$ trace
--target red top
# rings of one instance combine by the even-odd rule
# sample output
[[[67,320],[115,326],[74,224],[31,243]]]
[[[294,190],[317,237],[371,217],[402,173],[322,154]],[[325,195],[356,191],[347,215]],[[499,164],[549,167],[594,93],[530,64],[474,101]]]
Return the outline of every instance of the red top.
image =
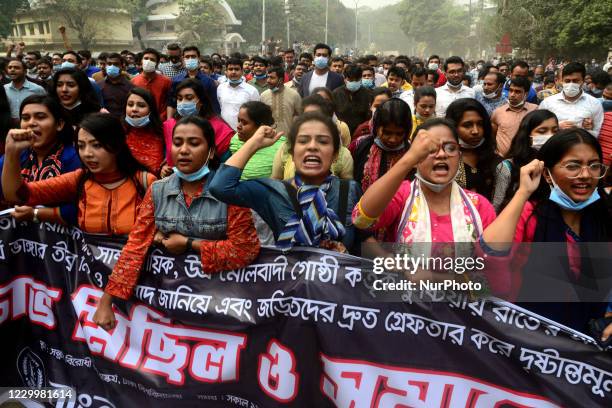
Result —
[[[231,139],[236,132],[221,118],[216,115],[208,119],[208,120],[212,126],[215,133],[216,156],[220,158],[228,151]],[[174,165],[171,157],[172,137],[173,130],[176,123],[176,119],[170,118],[163,123],[163,130],[166,149],[166,160],[169,167]]]
[[[227,219],[228,223],[226,240],[208,241],[200,240],[200,252],[203,272],[209,273],[230,270],[245,267],[255,260],[259,252],[260,244],[253,222],[250,209],[228,205]],[[140,206],[137,218],[133,228],[109,279],[105,291],[111,295],[123,299],[129,299],[139,278],[140,272],[148,250],[152,244],[157,229],[155,225],[155,210],[152,198],[151,188],[149,188]]]
[[[599,135],[598,140],[602,148],[604,164],[608,165],[612,165],[612,111],[604,113],[604,119],[600,131]]]
[[[168,94],[171,88],[172,80],[166,76],[155,73],[152,79],[150,80],[141,73],[130,80],[134,86],[146,89],[150,92],[155,100],[157,109],[162,121],[166,119],[167,101]]]
[[[164,159],[164,143],[161,135],[157,135],[147,128],[139,128],[129,127],[126,142],[134,158],[150,172],[154,175],[159,176],[162,163]]]

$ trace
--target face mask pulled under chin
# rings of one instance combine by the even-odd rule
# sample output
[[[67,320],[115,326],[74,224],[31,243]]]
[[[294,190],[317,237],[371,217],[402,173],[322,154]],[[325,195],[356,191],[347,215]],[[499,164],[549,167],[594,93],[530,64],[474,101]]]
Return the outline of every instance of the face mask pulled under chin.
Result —
[[[433,183],[423,178],[423,176],[417,171],[416,175],[415,175],[421,184],[421,185],[425,185],[428,189],[432,191],[432,192],[439,193],[442,191],[455,180],[456,176],[456,173],[448,182],[439,184],[435,183]]]
[[[483,137],[476,145],[472,145],[467,143],[460,138],[458,142],[461,148],[468,149],[476,149],[481,146],[485,143],[485,138]]]
[[[569,197],[556,183],[553,178],[550,170],[547,170],[551,179],[553,186],[549,196],[549,200],[557,204],[563,209],[570,211],[579,211],[585,208],[600,199],[599,191],[596,188],[587,200],[580,202],[576,202]]]

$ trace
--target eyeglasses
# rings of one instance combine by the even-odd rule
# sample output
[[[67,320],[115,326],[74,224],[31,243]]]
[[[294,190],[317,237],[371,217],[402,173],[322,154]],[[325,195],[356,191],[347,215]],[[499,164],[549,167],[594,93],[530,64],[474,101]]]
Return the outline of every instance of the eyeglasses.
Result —
[[[442,150],[446,153],[445,154],[451,157],[457,156],[460,152],[460,145],[454,142],[443,142],[441,146]],[[438,152],[432,154],[430,155],[435,156]]]
[[[601,163],[591,163],[593,164],[583,166],[577,163],[568,163],[568,164],[560,166],[562,168],[567,172],[567,178],[571,179],[575,179],[579,178],[582,174],[585,167],[590,177],[596,179],[600,179],[604,177],[609,167]]]

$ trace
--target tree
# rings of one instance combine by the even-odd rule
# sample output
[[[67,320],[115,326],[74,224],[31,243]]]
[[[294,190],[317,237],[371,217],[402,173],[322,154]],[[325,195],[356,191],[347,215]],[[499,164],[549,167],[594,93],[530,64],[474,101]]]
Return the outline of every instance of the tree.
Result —
[[[30,8],[28,0],[2,0],[2,13],[0,13],[0,38],[7,38],[11,35],[12,27],[12,21],[17,12],[21,10],[26,10]]]
[[[468,38],[471,28],[464,22],[468,21],[468,11],[463,7],[455,5],[452,0],[403,0],[399,12],[402,17],[401,28],[405,34],[416,42],[426,44],[428,53],[439,53],[445,55],[452,53],[464,56],[470,44]]]
[[[183,43],[195,44],[202,48],[209,46],[214,45],[218,42],[219,34],[224,32],[225,25],[223,17],[219,8],[219,0],[179,0],[180,14],[176,21],[179,38]]]
[[[99,0],[57,0],[45,6],[50,13],[54,13],[60,16],[65,22],[67,27],[75,31],[78,39],[81,45],[84,49],[90,49],[95,44],[96,38],[104,29],[99,22],[99,13],[106,12],[110,9],[127,11],[124,7],[125,5],[124,0],[106,0],[102,7]]]
[[[140,31],[141,27],[146,24],[149,13],[147,6],[146,6],[149,0],[121,0],[121,6],[132,15],[132,31],[134,35],[135,35],[139,42],[140,48],[144,50],[146,47],[141,36]]]

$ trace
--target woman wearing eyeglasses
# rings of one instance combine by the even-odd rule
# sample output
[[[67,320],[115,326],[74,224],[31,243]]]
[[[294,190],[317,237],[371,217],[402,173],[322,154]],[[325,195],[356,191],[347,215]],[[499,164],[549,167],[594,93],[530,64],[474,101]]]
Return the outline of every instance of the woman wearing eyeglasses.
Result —
[[[459,166],[461,149],[458,143],[458,133],[453,123],[443,118],[433,118],[417,128],[415,137],[410,148],[393,167],[368,188],[353,211],[353,224],[362,229],[373,229],[386,228],[385,241],[409,244],[434,243],[476,243],[482,232],[495,218],[495,211],[487,199],[477,193],[461,188],[455,180]],[[414,181],[405,181],[406,176],[416,167],[416,177]],[[462,246],[463,250],[471,250],[466,246]]]
[[[585,331],[588,320],[604,316],[605,304],[596,302],[604,299],[595,295],[597,288],[588,296],[581,290],[595,282],[591,279],[599,273],[612,273],[609,257],[588,256],[582,243],[612,242],[612,217],[605,193],[600,194],[599,181],[605,176],[607,169],[602,160],[602,151],[597,139],[581,128],[562,130],[553,136],[543,145],[538,153],[538,158],[521,169],[520,186],[512,199],[494,222],[484,231],[481,241],[482,248],[488,255],[487,267],[496,272],[501,284],[493,290],[507,299],[539,303],[523,303],[523,306],[539,314],[580,331]],[[543,242],[564,244],[565,251],[557,251],[558,256],[543,253],[525,245],[512,245],[518,243]],[[555,290],[555,283],[563,282],[573,292]],[[539,183],[542,174],[547,183]],[[603,288],[606,294],[610,288]]]

